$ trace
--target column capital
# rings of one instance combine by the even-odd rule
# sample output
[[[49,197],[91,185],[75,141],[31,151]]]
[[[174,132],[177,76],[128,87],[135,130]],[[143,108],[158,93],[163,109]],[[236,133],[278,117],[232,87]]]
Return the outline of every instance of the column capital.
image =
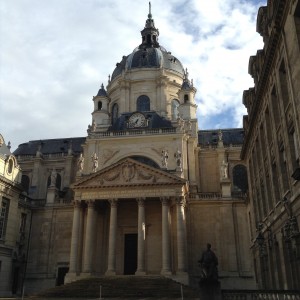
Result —
[[[176,198],[175,196],[175,201],[177,205],[185,207],[186,205],[186,200],[185,196],[177,196]]]
[[[81,208],[81,201],[79,200],[73,200],[74,209],[75,208]]]
[[[91,200],[86,200],[86,205],[87,203],[88,208],[93,208],[95,205],[95,200],[89,199]]]
[[[163,206],[169,206],[170,202],[170,197],[160,197],[160,200]]]
[[[116,198],[111,198],[113,199],[108,199],[109,203],[110,203],[111,207],[117,207],[118,203],[118,199]]]
[[[138,197],[140,198],[136,198],[136,200],[138,204],[138,206],[144,206],[145,205],[145,201],[147,199],[144,197]]]

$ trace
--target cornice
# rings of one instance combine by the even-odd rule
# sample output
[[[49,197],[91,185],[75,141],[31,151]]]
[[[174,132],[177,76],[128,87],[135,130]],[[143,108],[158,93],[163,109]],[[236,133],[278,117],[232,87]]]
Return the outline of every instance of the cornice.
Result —
[[[260,112],[259,109],[262,103],[266,88],[268,87],[268,82],[270,78],[270,74],[275,63],[276,52],[281,38],[281,32],[284,26],[289,9],[289,0],[281,0],[277,2],[277,5],[274,10],[275,11],[273,20],[272,21],[273,25],[268,44],[267,43],[267,48],[264,48],[265,54],[265,58],[264,63],[262,69],[260,73],[260,79],[256,87],[256,95],[255,100],[253,104],[252,113],[249,117],[249,123],[248,130],[246,134],[241,152],[241,159],[245,159],[245,157],[248,151],[250,142],[255,130],[255,123]]]

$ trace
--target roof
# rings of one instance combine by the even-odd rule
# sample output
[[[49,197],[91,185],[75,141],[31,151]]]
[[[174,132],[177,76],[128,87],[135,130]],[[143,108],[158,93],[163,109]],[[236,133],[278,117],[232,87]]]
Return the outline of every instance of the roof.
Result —
[[[243,144],[244,136],[244,130],[241,128],[232,128],[230,129],[220,129],[204,130],[199,130],[198,133],[198,144],[203,146],[212,145],[217,145],[218,143],[219,136],[219,131],[221,130],[222,134],[223,144],[229,146],[230,144],[235,145],[241,145]]]
[[[104,87],[103,82],[101,86],[101,87],[98,92],[97,95],[98,96],[100,96],[107,97],[107,93]]]
[[[83,151],[81,145],[85,143],[86,137],[77,137],[75,138],[65,138],[57,139],[37,140],[29,141],[29,142],[21,144],[18,147],[14,152],[14,156],[23,155],[35,155],[38,149],[44,154],[67,153],[71,143],[72,145],[72,151],[75,153],[79,153]]]
[[[142,49],[136,48],[131,54],[127,56],[123,56],[121,62],[116,64],[116,67],[112,74],[111,81],[123,72],[122,71],[126,69],[131,70],[129,69],[148,68],[160,68],[160,67],[174,71],[182,75],[184,74],[184,69],[180,61],[169,52],[161,46],[157,48],[146,48]]]
[[[21,155],[35,155],[38,149],[44,154],[67,153],[71,142],[72,144],[72,151],[75,153],[80,153],[83,151],[81,145],[85,143],[86,137],[76,137],[74,138],[46,139],[47,140],[35,140],[20,144],[13,154],[16,156]],[[242,145],[244,138],[244,130],[241,128],[233,128],[231,129],[221,129],[224,145]],[[198,144],[203,146],[212,145],[217,145],[218,139],[219,129],[214,129],[210,130],[198,130]],[[145,112],[145,114],[149,119],[149,128],[172,128],[171,122],[161,117],[156,112]],[[126,123],[127,118],[132,114],[130,113],[124,113],[110,129],[111,130],[127,130]]]

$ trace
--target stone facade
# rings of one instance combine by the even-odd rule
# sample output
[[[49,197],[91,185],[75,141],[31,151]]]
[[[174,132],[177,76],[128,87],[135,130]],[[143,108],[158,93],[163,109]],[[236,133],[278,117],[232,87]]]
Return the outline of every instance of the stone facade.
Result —
[[[219,260],[218,270],[222,289],[284,288],[289,289],[299,288],[299,237],[297,225],[299,221],[299,182],[290,177],[299,166],[299,40],[299,1],[269,1],[267,6],[258,11],[257,30],[264,37],[265,47],[249,60],[249,71],[256,85],[245,92],[243,100],[249,113],[244,119],[244,129],[198,130],[195,99],[196,89],[180,61],[158,44],[158,33],[150,12],[142,33],[142,42],[131,54],[123,56],[110,77],[106,87],[102,86],[93,98],[92,118],[85,137],[34,141],[21,144],[14,153],[23,172],[22,184],[30,199],[32,218],[30,246],[26,264],[25,290],[32,292],[90,276],[135,274],[136,276],[159,274],[196,286],[200,278],[199,258],[209,242]]]
[[[299,50],[300,32],[300,1],[268,1],[268,5],[259,9],[257,20],[257,31],[264,39],[264,48],[249,59],[249,72],[254,80],[255,86],[244,92],[243,101],[248,111],[248,115],[244,117],[245,140],[241,154],[242,159],[247,161],[249,173],[249,195],[250,201],[249,210],[252,244],[251,248],[259,287],[266,289],[300,289],[300,235],[298,225],[300,221],[300,184],[299,180],[300,138],[300,54]]]
[[[23,189],[20,183],[22,174],[19,166],[15,157],[10,151],[10,146],[5,144],[4,138],[0,134],[0,296],[10,296],[14,293],[20,292],[23,283],[26,266],[27,249],[30,227],[30,213],[29,204],[25,195],[22,194]]]

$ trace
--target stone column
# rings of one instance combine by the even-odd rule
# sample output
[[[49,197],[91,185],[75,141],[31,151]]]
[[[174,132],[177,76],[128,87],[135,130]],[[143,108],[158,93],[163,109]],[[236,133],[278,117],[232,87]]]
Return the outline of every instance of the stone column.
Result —
[[[166,275],[171,275],[171,265],[170,246],[170,238],[169,217],[169,213],[170,205],[169,200],[167,197],[163,197],[162,199],[161,197],[162,207],[162,267],[161,274]]]
[[[80,211],[81,213],[80,201],[76,200],[75,199],[74,204],[73,222],[72,229],[71,245],[70,254],[70,262],[69,273],[75,273],[78,271],[77,267],[78,261],[78,253],[79,247],[78,242],[79,244],[80,226]]]
[[[87,215],[87,219],[85,235],[85,245],[84,249],[83,266],[83,272],[86,273],[91,273],[92,271],[92,263],[94,246],[95,236],[95,210],[94,205],[95,207],[95,201],[93,200],[88,200],[87,202],[88,208]]]
[[[187,248],[186,233],[185,212],[185,198],[183,197],[179,197],[176,199],[177,213],[177,244],[178,266],[178,272],[186,272],[187,258]]]
[[[111,206],[110,215],[109,239],[108,258],[108,268],[106,272],[106,275],[115,275],[116,273],[116,247],[117,227],[117,199],[113,199],[109,200]]]
[[[139,198],[138,200],[137,198],[138,206],[138,241],[137,270],[135,274],[138,275],[144,275],[146,274],[145,269],[145,239],[146,235],[145,214],[145,198]]]

